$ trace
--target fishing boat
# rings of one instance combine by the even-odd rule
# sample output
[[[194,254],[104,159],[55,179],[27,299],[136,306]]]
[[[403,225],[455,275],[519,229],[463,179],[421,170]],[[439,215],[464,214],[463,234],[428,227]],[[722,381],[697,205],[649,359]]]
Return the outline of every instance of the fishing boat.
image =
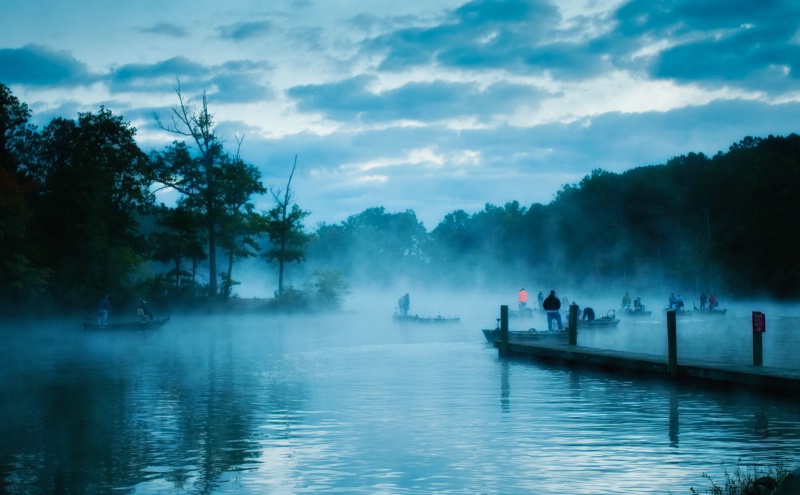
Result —
[[[149,320],[140,319],[124,322],[109,323],[105,325],[99,325],[95,318],[85,318],[83,324],[83,329],[137,329],[142,330],[160,328],[170,321],[170,316]]]
[[[456,316],[440,316],[442,315],[432,316],[404,315],[395,313],[393,316],[394,321],[399,322],[426,324],[435,324],[460,323],[460,317]]]
[[[515,310],[509,309],[508,314],[509,318],[533,318],[533,309],[527,307],[521,310]]]
[[[663,312],[665,315],[668,311],[672,311],[671,310],[675,312],[676,316],[681,317],[690,316],[693,314],[693,310],[688,310],[684,308],[679,309],[671,308],[668,306],[664,308]]]
[[[615,310],[609,310],[605,316],[593,319],[578,319],[577,322],[578,329],[582,327],[587,328],[615,327],[621,322],[616,316]]]
[[[545,331],[540,331],[533,328],[526,331],[509,331],[509,342],[514,343],[552,341],[564,341],[568,340],[568,331],[564,330],[551,332]],[[483,329],[482,331],[488,343],[495,343],[500,341],[500,329]]]
[[[652,310],[646,310],[643,306],[638,308],[633,308],[627,307],[620,310],[620,314],[629,317],[648,317],[652,315]]]
[[[727,312],[727,308],[698,308],[694,305],[693,312],[694,314],[700,316],[698,315],[720,316],[724,316]]]

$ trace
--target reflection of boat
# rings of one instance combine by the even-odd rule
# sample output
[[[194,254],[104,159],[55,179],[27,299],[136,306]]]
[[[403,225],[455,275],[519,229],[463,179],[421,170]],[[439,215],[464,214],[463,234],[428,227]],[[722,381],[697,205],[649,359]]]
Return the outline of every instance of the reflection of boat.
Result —
[[[642,307],[638,308],[633,308],[627,307],[620,310],[620,314],[625,316],[636,317],[644,317],[651,316],[653,311],[647,310]]]
[[[393,315],[394,321],[399,322],[419,323],[426,324],[435,324],[456,323],[460,323],[460,317],[454,316],[430,316],[424,317],[416,315],[402,315],[397,313]]]
[[[509,342],[555,341],[568,340],[568,331],[564,330],[554,332],[538,331],[533,328],[527,331],[509,331]],[[500,341],[500,329],[483,329],[482,331],[487,341],[491,343]]]
[[[170,316],[151,320],[144,320],[140,319],[133,321],[113,323],[110,323],[106,325],[98,325],[95,319],[85,318],[83,324],[84,329],[138,329],[142,330],[160,328],[168,322],[170,321]]]

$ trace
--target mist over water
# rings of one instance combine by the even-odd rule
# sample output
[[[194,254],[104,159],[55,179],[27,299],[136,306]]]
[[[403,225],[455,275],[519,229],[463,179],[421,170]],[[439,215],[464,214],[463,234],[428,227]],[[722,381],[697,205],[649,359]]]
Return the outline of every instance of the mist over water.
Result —
[[[302,317],[242,316],[205,318],[174,315],[172,323],[156,331],[84,331],[73,321],[23,326],[3,325],[0,376],[0,493],[284,493],[469,493],[680,494],[705,485],[702,472],[719,480],[742,462],[800,461],[800,403],[797,399],[705,387],[500,359],[479,330],[495,326],[501,303],[515,308],[517,286],[500,295],[463,291],[429,293],[423,288],[397,287],[391,290],[359,292],[348,298],[341,314]],[[764,365],[799,369],[800,365],[791,351],[800,336],[800,319],[791,306],[757,307],[742,302],[721,319],[678,320],[679,356],[748,363],[751,358],[750,310],[767,312],[767,332],[764,336]],[[661,303],[646,300],[654,311],[652,320],[623,320],[617,328],[580,332],[578,344],[666,355],[666,326]],[[412,325],[391,321],[398,296],[409,291],[413,315],[458,315],[462,322],[452,325]],[[599,315],[618,307],[620,297],[593,298],[569,293],[576,302],[590,301]],[[512,327],[544,326],[544,317],[538,314],[529,322],[512,321]],[[526,287],[533,299],[539,289]]]

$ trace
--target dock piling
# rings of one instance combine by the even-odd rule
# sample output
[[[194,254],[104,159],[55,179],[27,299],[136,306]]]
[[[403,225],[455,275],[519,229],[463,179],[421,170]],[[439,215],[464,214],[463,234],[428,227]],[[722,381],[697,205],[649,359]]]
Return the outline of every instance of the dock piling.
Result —
[[[577,332],[578,310],[578,305],[574,302],[569,306],[568,325],[568,343],[571,347],[577,345]]]
[[[668,371],[670,376],[677,377],[678,373],[677,346],[676,317],[676,312],[670,309],[667,313],[667,325],[668,347]]]
[[[764,313],[757,311],[753,311],[752,314],[753,348],[753,366],[763,366],[763,347],[762,336],[766,329],[766,322]]]
[[[499,350],[500,354],[507,354],[508,352],[509,334],[508,305],[501,305],[500,326],[500,341]]]

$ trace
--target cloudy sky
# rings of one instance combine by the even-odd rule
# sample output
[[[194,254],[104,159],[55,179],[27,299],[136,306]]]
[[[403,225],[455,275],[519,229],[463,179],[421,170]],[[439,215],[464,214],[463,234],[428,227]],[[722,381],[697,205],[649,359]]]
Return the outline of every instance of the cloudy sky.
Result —
[[[97,112],[101,104],[136,127],[140,144],[146,150],[160,149],[174,138],[157,127],[152,114],[167,116],[177,101],[175,89],[179,80],[184,97],[198,98],[205,90],[221,136],[232,145],[243,135],[242,156],[262,170],[266,185],[284,186],[296,153],[299,167],[293,183],[297,204],[312,213],[306,225],[339,222],[370,207],[384,206],[389,213],[412,209],[431,231],[447,213],[460,209],[470,213],[517,199],[523,206],[549,202],[563,185],[576,183],[595,168],[620,172],[696,151],[714,155],[747,136],[786,135],[800,130],[800,4],[793,0],[645,0],[623,1],[585,0],[424,0],[224,0],[136,0],[128,3],[103,0],[11,0],[4,3],[0,27],[0,80],[32,110],[35,124],[42,126],[56,116],[76,118],[78,112]]]

